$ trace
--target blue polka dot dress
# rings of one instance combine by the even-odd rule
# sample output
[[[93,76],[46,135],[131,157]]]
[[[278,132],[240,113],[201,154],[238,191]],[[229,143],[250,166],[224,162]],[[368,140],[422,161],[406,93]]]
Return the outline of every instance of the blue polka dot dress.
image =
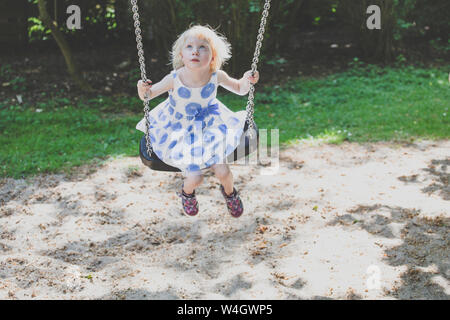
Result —
[[[185,86],[178,77],[176,71],[171,71],[174,79],[173,89],[169,91],[169,97],[149,112],[150,130],[150,139],[155,154],[164,162],[180,169],[185,175],[196,174],[214,164],[226,162],[226,157],[235,150],[239,143],[245,123],[246,115],[245,111],[234,112],[229,109],[216,98],[218,84],[217,79],[217,73],[212,74],[209,82],[201,88],[193,88]],[[146,132],[145,117],[137,124],[136,129]]]

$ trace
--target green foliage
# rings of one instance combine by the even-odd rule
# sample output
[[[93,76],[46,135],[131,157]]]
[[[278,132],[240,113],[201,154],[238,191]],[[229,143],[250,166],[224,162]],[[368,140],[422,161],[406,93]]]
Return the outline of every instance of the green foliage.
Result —
[[[20,90],[25,90],[26,88],[26,82],[25,78],[21,77],[17,77],[13,79],[10,82],[11,85],[13,90],[16,92]]]
[[[252,0],[250,1],[249,2],[249,13],[253,13],[260,12],[261,8],[261,4],[260,1],[256,0]]]
[[[269,65],[280,66],[286,64],[287,60],[279,55],[280,54],[277,54],[271,59],[264,62]]]
[[[2,64],[4,65],[0,65],[0,76],[4,79],[8,80],[12,71],[11,65],[9,64]]]
[[[115,19],[115,8],[112,6],[108,7],[106,9],[105,19],[108,30],[112,30],[116,28],[117,28],[117,23]]]
[[[398,57],[398,53],[404,49],[418,48],[425,53],[430,53],[422,44],[435,44],[434,49],[439,53],[445,53],[450,29],[450,21],[447,14],[450,10],[450,2],[446,0],[435,0],[431,6],[428,1],[422,0],[363,0],[356,2],[352,0],[339,0],[339,22],[349,26],[349,30],[355,32],[358,40],[358,44],[362,49],[366,58],[371,57],[374,61],[393,62]],[[362,14],[370,4],[378,5],[381,10],[381,30],[368,30],[366,26],[367,15]]]
[[[51,32],[50,29],[49,29],[45,27],[40,19],[36,17],[32,17],[28,18],[28,20],[29,25],[28,30],[28,36],[30,41],[32,42],[38,40],[47,40]]]
[[[128,81],[130,84],[130,85],[134,87],[138,81],[139,80],[141,79],[141,72],[140,68],[135,67],[137,68],[131,69],[128,73]]]
[[[396,21],[394,25],[393,32],[394,38],[399,44],[407,42],[416,42],[422,40],[428,41],[434,50],[442,52],[448,52],[448,36],[450,32],[450,21],[448,18],[448,13],[450,10],[450,2],[443,0],[435,0],[431,6],[428,1],[422,0],[394,0],[395,15]]]
[[[116,11],[117,2],[124,0],[99,0],[95,1],[85,0],[79,0],[75,2],[68,0],[58,0],[56,9],[58,13],[56,22],[61,32],[70,36],[74,40],[79,40],[90,41],[95,44],[109,39],[112,37],[117,37],[116,31],[117,27]],[[39,16],[28,18],[28,33],[30,42],[46,40],[49,39],[50,30],[44,26]],[[82,32],[78,30],[71,30],[67,29],[66,24],[67,15],[64,9],[73,4],[80,6],[82,18]],[[51,17],[54,18],[54,11],[55,9],[53,1],[47,1],[47,8]],[[32,5],[37,7],[37,0],[27,0]]]
[[[423,40],[434,52],[446,54],[449,49],[450,20],[448,16],[450,5],[449,0],[434,0],[431,6],[427,0],[360,0],[324,0],[318,1],[296,0],[272,1],[262,52],[268,54],[276,53],[288,47],[299,30],[318,29],[324,27],[340,29],[349,28],[346,32],[355,34],[355,45],[361,48],[366,58],[371,57],[375,61],[391,62],[396,60],[399,49],[407,47]],[[233,56],[227,67],[233,72],[249,65],[252,55],[264,0],[166,0],[139,1],[139,6],[144,43],[151,41],[153,55],[166,58],[173,42],[179,34],[193,24],[209,24],[227,37],[233,48]],[[132,41],[134,28],[130,9],[129,0],[79,0],[75,3],[80,6],[82,15],[82,30],[67,30],[64,23],[67,16],[62,9],[74,2],[70,0],[58,0],[59,24],[60,30],[68,35],[69,40],[77,40],[97,45],[106,41]],[[382,12],[382,31],[367,30],[366,23],[367,16],[366,9],[371,4],[380,5]],[[32,41],[49,39],[49,31],[44,27],[38,17],[30,17],[29,22],[29,36]],[[53,1],[48,1],[49,11],[52,15]],[[27,0],[35,4],[37,0]]]
[[[14,92],[19,93],[22,89],[22,91],[26,89],[26,80],[25,78],[20,76],[14,77],[13,74],[11,66],[12,65],[6,64],[0,66],[0,79],[1,77],[2,81],[0,84],[7,83],[9,88],[11,88]]]
[[[439,37],[435,39],[431,39],[429,43],[435,50],[443,52],[447,54],[450,52],[450,38],[449,40],[448,38],[446,43]]]

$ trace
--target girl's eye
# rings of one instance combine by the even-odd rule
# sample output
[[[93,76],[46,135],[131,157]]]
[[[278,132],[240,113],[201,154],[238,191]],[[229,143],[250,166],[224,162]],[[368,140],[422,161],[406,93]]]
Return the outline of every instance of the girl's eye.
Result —
[[[192,48],[192,45],[187,45],[187,48]]]
[[[207,48],[203,45],[202,45],[199,47],[204,49]]]

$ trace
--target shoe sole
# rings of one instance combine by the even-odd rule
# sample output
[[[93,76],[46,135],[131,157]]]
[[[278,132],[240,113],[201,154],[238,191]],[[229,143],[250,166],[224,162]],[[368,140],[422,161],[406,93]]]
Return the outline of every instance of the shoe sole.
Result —
[[[198,211],[195,215],[191,215],[187,214],[184,210],[182,210],[184,215],[190,217],[194,217],[198,215]]]

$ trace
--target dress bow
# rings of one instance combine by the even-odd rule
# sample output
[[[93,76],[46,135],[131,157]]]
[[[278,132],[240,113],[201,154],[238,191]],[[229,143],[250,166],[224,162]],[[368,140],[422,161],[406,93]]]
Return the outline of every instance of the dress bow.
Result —
[[[197,112],[194,116],[195,121],[202,121],[207,117],[212,114],[219,115],[218,108],[218,103],[214,103],[216,104],[212,104],[205,107],[197,110]]]
[[[202,108],[198,108],[194,111],[196,112],[190,116],[187,117],[188,120],[201,121],[202,123],[202,127],[205,128],[206,124],[204,120],[210,115],[218,115],[220,114],[218,110],[219,109],[219,105],[216,101],[216,103],[211,103],[206,106],[206,107]]]

